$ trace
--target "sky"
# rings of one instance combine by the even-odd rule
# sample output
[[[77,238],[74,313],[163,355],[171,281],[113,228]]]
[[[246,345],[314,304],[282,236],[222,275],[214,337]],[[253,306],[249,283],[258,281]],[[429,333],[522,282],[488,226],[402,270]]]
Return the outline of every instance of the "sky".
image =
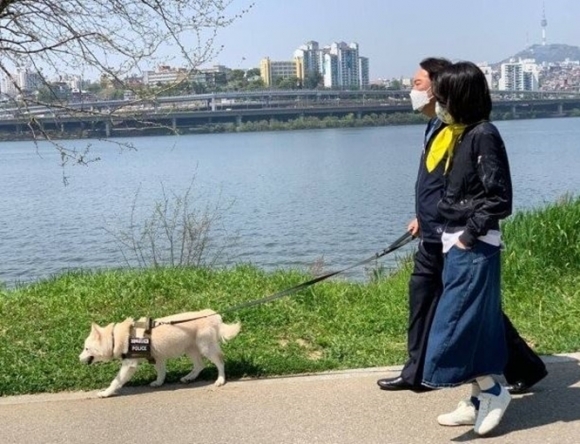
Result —
[[[253,7],[229,27],[219,31],[217,41],[224,48],[211,64],[222,64],[232,68],[257,68],[261,59],[267,56],[274,60],[291,60],[295,49],[312,39],[324,46],[336,41],[358,42],[361,56],[370,58],[370,79],[412,77],[421,59],[428,56],[436,56],[480,62],[496,63],[541,40],[542,5],[545,4],[547,27],[547,42],[580,46],[580,0],[416,0],[408,1],[380,0],[233,0],[230,11],[235,13],[253,2]]]

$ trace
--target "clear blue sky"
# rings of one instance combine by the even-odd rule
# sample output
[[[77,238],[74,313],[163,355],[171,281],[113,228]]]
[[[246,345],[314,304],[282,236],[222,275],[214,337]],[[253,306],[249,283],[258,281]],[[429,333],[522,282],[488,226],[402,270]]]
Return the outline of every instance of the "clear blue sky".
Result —
[[[324,46],[334,41],[359,42],[361,55],[369,57],[371,78],[411,76],[421,58],[431,55],[482,62],[495,63],[523,49],[529,44],[541,42],[542,3],[546,8],[548,43],[563,43],[580,46],[580,0],[450,0],[420,0],[404,1],[380,0],[253,0],[254,7],[244,16],[228,28],[220,31],[217,41],[225,47],[215,62],[234,68],[246,68],[257,67],[261,58],[268,56],[274,60],[290,60],[295,49],[306,41],[315,40]],[[252,0],[233,0],[232,11],[250,4]]]

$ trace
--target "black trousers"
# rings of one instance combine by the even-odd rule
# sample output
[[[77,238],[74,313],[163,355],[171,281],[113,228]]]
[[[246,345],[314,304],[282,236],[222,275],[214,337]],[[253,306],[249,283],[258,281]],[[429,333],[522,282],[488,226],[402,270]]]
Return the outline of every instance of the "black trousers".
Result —
[[[409,356],[400,376],[408,383],[417,387],[421,386],[424,362],[429,332],[438,302],[443,290],[442,277],[444,258],[441,244],[435,243],[420,242],[419,247],[414,257],[414,267],[409,284],[409,308],[408,341],[407,347]],[[504,315],[505,336],[508,350],[508,361],[504,371],[504,375],[508,383],[512,384],[519,381],[532,385],[547,374],[546,367],[542,361],[520,336],[509,319]]]

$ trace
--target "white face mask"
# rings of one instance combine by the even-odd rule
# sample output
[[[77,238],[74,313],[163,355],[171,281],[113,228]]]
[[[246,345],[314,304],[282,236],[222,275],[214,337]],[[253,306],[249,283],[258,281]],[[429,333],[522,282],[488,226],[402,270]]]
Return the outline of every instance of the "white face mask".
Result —
[[[438,102],[436,102],[435,107],[435,112],[438,118],[444,123],[449,125],[455,123],[454,119],[445,107],[443,106]]]
[[[410,97],[412,105],[413,110],[417,111],[421,111],[431,100],[428,92],[430,88],[428,90],[422,91],[417,90],[413,89],[410,93]]]

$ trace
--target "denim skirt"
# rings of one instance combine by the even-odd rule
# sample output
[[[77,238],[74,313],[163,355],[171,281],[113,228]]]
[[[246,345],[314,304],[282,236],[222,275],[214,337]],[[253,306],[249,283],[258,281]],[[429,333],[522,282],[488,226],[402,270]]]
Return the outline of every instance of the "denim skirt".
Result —
[[[454,246],[446,253],[443,272],[443,293],[438,304],[429,334],[423,376],[423,384],[429,387],[436,388],[452,387],[473,381],[477,377],[503,373],[507,360],[507,353],[500,294],[500,248],[478,240],[474,247],[466,251]]]

